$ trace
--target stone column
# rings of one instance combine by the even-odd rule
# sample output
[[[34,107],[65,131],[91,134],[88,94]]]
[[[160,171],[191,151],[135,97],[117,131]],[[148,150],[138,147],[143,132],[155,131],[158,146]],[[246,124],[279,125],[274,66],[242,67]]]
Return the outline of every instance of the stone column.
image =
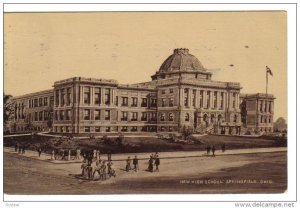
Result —
[[[61,89],[58,90],[59,96],[58,97],[59,99],[58,106],[61,106]]]
[[[213,109],[213,104],[214,100],[213,99],[214,95],[214,91],[210,91],[210,109]]]
[[[90,103],[88,104],[93,105],[94,105],[94,88],[92,85],[90,88]]]
[[[114,105],[115,95],[115,89],[113,88],[111,88],[111,93],[110,91],[111,95],[111,100],[110,104],[113,105]]]
[[[84,87],[82,86],[80,86],[80,104],[83,104],[84,102]]]
[[[239,102],[240,104],[239,97],[239,93],[237,93],[236,104],[236,109],[239,109]]]
[[[105,90],[102,86],[101,88],[101,104],[104,105],[105,103]]]

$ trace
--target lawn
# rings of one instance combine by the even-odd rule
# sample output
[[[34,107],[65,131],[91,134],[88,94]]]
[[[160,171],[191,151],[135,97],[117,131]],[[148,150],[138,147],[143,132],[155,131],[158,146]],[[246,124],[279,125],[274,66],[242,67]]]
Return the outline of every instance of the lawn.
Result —
[[[272,138],[267,136],[257,137],[247,137],[225,136],[219,136],[211,135],[203,136],[198,138],[199,143],[195,144],[187,144],[177,143],[167,140],[160,139],[155,137],[133,137],[131,138],[127,137],[123,138],[121,143],[117,143],[112,137],[106,140],[102,138],[92,139],[65,139],[46,136],[33,136],[29,135],[27,136],[23,136],[4,138],[4,146],[13,146],[17,143],[26,147],[26,149],[36,150],[40,147],[46,152],[50,153],[52,150],[71,149],[73,150],[72,154],[75,154],[75,150],[77,147],[86,150],[100,149],[103,154],[109,151],[112,153],[126,153],[147,152],[180,151],[184,151],[205,150],[208,145],[215,145],[217,151],[223,143],[226,145],[226,149],[258,148],[275,147],[287,147],[287,139]]]

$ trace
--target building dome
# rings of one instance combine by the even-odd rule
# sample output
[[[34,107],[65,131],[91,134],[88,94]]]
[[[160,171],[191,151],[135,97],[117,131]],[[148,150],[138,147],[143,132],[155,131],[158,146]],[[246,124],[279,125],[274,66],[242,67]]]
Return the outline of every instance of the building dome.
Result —
[[[153,80],[169,78],[181,77],[192,78],[192,77],[202,79],[210,79],[211,77],[211,73],[206,70],[197,58],[193,55],[189,53],[189,49],[185,48],[177,48],[179,49],[174,49],[174,50],[173,54],[168,57],[163,63],[159,69],[155,74],[151,76]]]
[[[171,55],[164,61],[159,70],[159,72],[163,72],[182,71],[207,71],[196,57],[189,53],[189,49],[183,48],[177,48],[179,49],[175,49],[173,54]]]

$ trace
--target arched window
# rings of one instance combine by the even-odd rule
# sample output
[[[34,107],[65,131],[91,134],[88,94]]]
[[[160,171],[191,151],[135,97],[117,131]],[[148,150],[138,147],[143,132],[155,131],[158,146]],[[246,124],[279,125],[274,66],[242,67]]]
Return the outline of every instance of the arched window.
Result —
[[[218,122],[220,122],[222,118],[222,115],[220,113],[218,116]]]
[[[174,114],[173,113],[169,113],[169,121],[174,121]]]
[[[185,121],[189,121],[189,114],[187,112],[185,116]]]

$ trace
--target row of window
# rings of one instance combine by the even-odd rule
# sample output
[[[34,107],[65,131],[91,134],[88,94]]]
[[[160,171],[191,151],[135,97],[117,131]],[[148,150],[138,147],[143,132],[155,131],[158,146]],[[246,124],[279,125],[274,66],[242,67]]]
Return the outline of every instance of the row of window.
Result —
[[[260,123],[272,123],[272,117],[270,116],[260,116]]]
[[[50,114],[49,111],[42,111],[38,112],[35,112],[31,114],[32,113],[28,113],[28,121],[46,121],[48,120],[50,115],[48,114]]]
[[[157,127],[155,126],[143,126],[139,128],[136,126],[130,126],[112,127],[102,127],[98,126],[94,127],[89,126],[85,126],[84,128],[84,132],[88,133],[93,132],[112,132],[113,130],[118,131],[118,130],[122,132],[135,132],[139,131],[148,132],[153,132],[157,131]],[[68,126],[55,126],[54,128],[54,132],[67,133],[71,133],[72,131],[72,127]]]
[[[61,106],[67,105],[68,107],[71,103],[71,92],[72,92],[71,88],[67,88],[65,89],[60,89],[55,91],[55,105],[58,106],[60,105]]]
[[[267,112],[271,113],[272,111],[272,102],[271,101],[267,102],[266,100],[264,104],[263,101],[260,101],[260,112]]]
[[[42,98],[29,99],[28,102],[28,107],[31,108],[38,107],[49,106],[49,97],[40,97]],[[51,106],[54,102],[54,96],[50,96],[50,104]]]
[[[171,94],[174,92],[173,88],[170,88],[169,91],[170,95]],[[161,89],[161,94],[166,94],[166,91],[168,90],[164,89],[162,91]]]

